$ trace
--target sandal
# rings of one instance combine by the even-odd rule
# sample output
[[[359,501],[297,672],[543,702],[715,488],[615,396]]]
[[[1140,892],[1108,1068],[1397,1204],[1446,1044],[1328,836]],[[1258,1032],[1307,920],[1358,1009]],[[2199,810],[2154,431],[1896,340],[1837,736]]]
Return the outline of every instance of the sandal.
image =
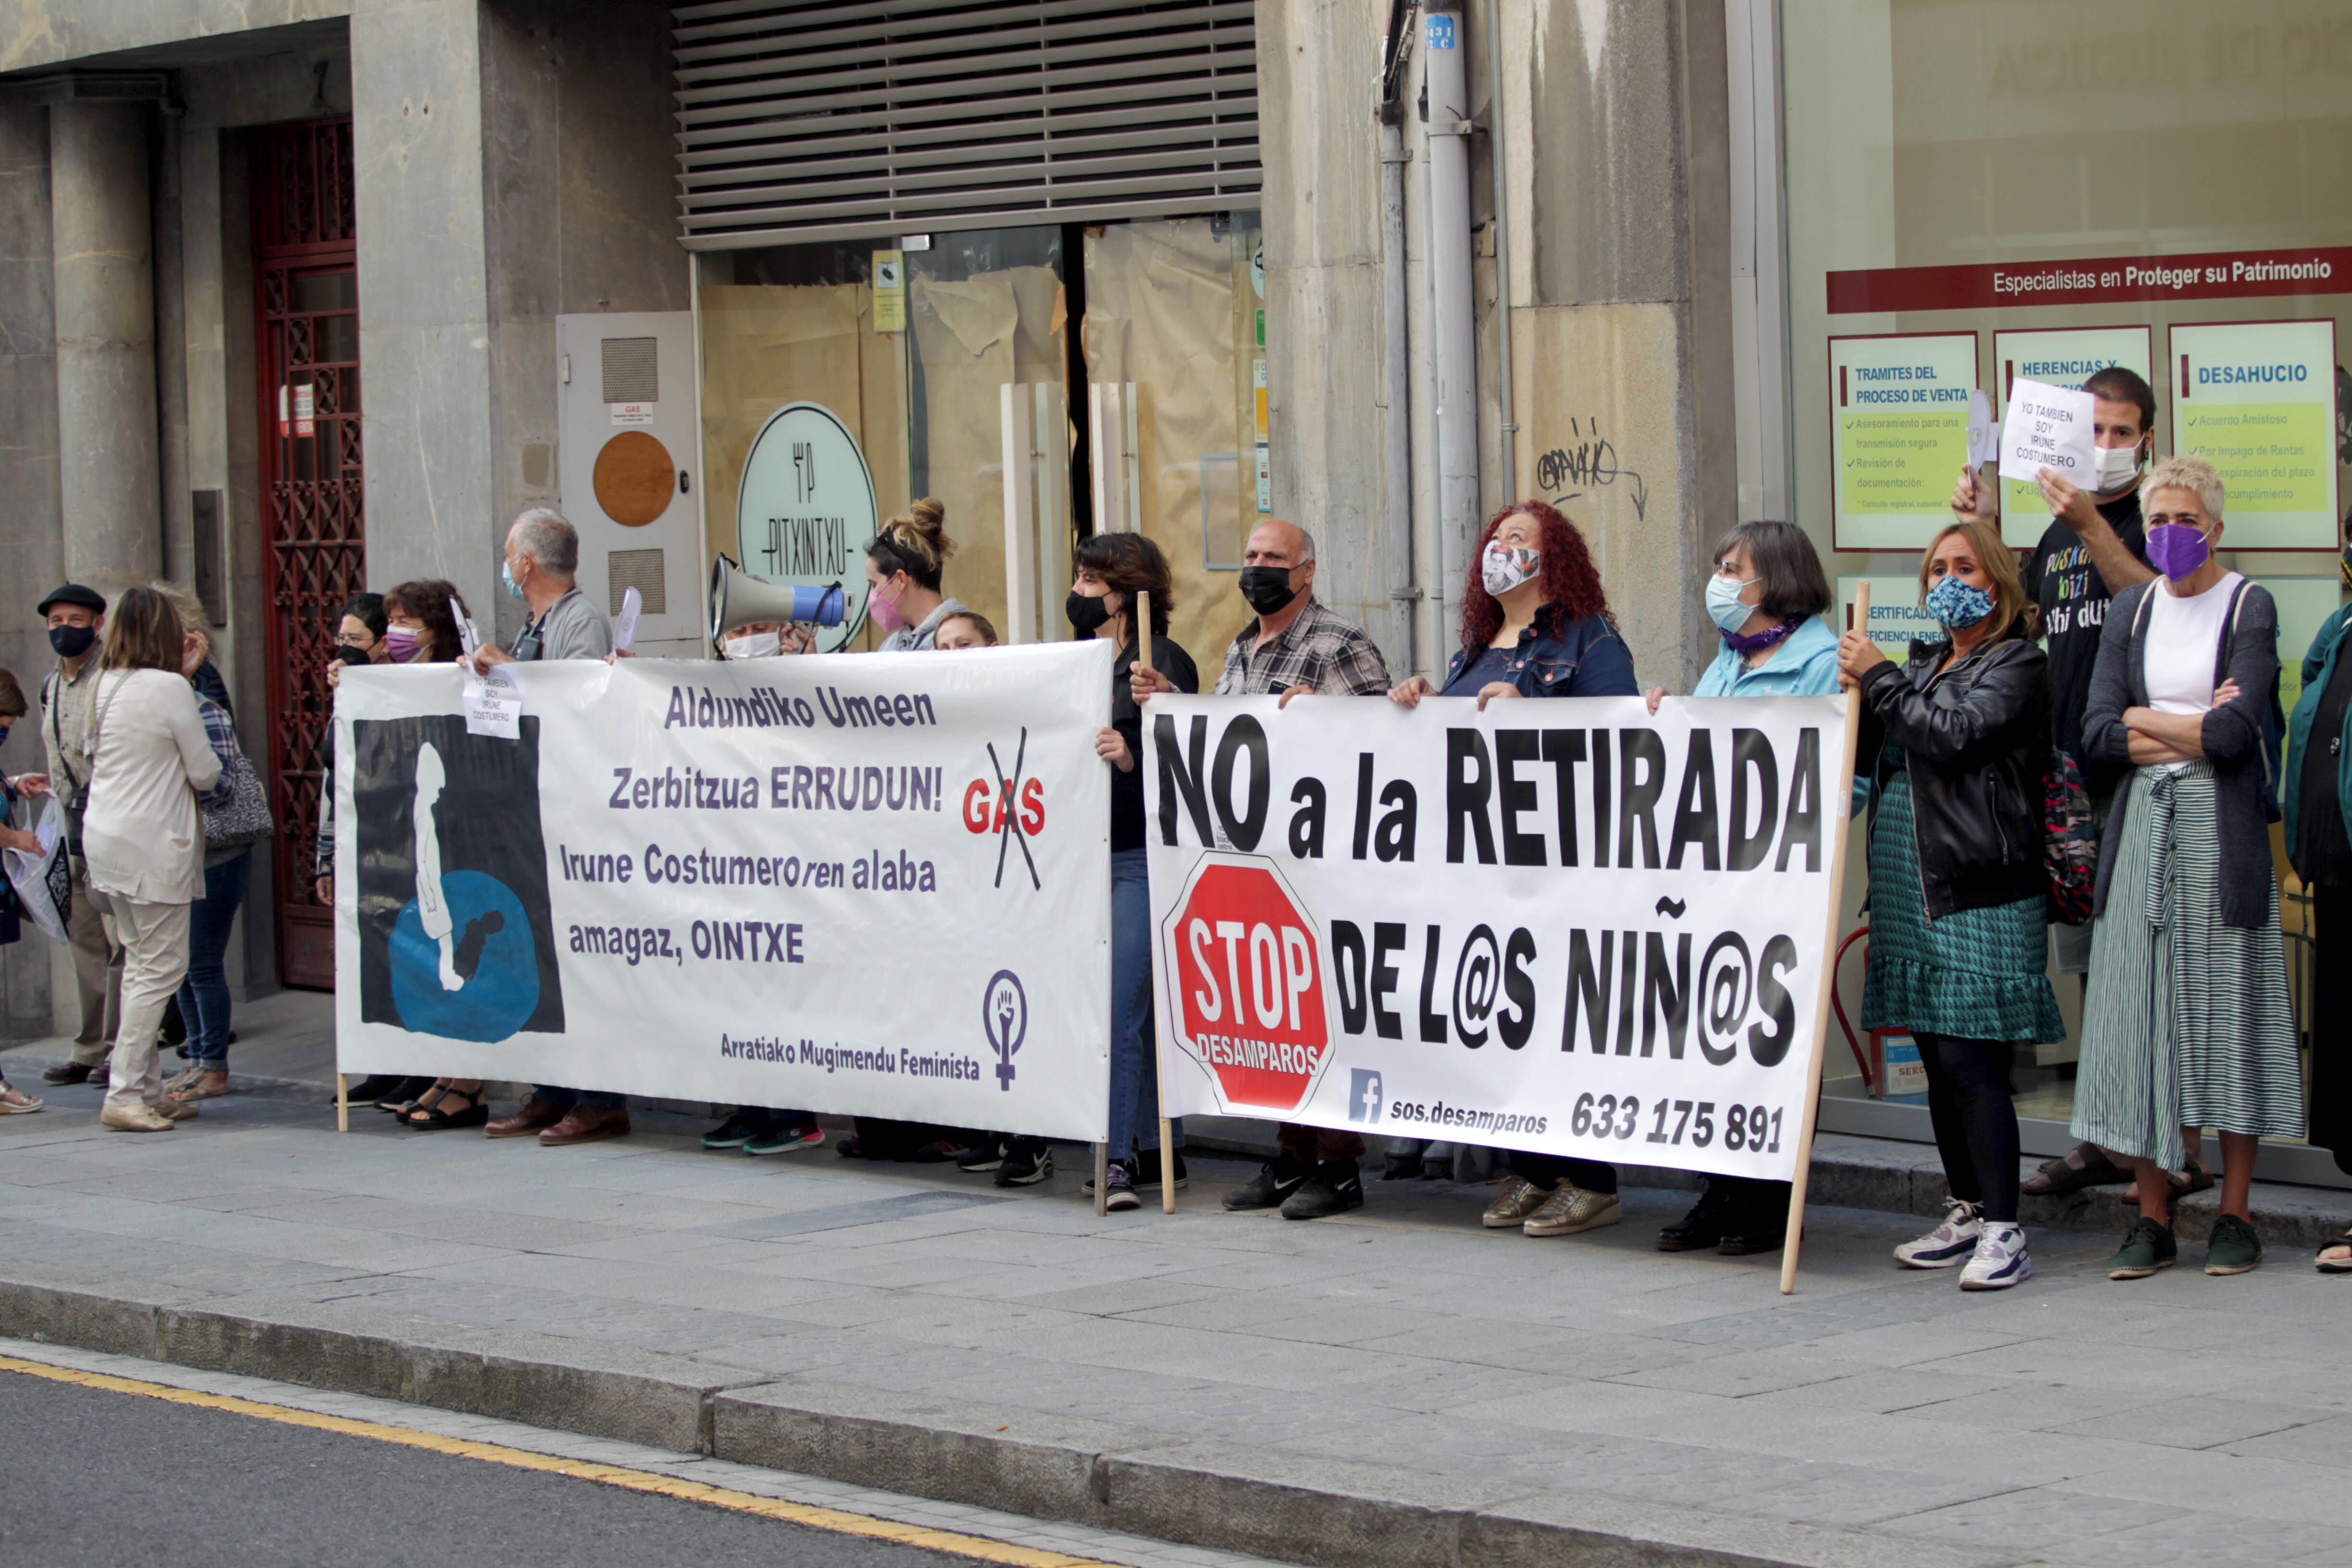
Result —
[[[478,1091],[467,1091],[447,1087],[428,1091],[429,1103],[424,1099],[402,1119],[403,1124],[415,1130],[435,1131],[486,1125],[488,1119],[487,1101]],[[452,1100],[469,1100],[470,1104],[454,1111],[446,1109]]]
[[[11,1086],[0,1085],[0,1115],[28,1114],[44,1110],[45,1102],[39,1099],[29,1097]]]
[[[2103,1149],[2085,1141],[2063,1156],[2043,1163],[2033,1175],[2027,1178],[2020,1189],[2023,1194],[2063,1196],[2090,1186],[2129,1183],[2132,1174],[2114,1163]]]
[[[179,1085],[166,1089],[168,1097],[184,1103],[226,1096],[230,1092],[226,1069],[194,1069],[175,1082]],[[207,1073],[215,1071],[220,1073],[220,1082],[207,1089],[202,1081]]]
[[[2352,1273],[2352,1231],[2347,1231],[2344,1238],[2322,1247],[2316,1256],[2315,1266],[2319,1272],[2332,1274]]]
[[[183,1089],[193,1087],[205,1070],[199,1066],[192,1064],[180,1071],[164,1083],[162,1091],[165,1094],[176,1094]]]

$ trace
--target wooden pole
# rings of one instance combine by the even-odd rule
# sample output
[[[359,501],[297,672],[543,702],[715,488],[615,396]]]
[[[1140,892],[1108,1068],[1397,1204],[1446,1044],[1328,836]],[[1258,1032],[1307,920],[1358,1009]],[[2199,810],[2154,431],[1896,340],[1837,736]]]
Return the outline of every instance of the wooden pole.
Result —
[[[347,1075],[337,1072],[337,1121],[339,1132],[349,1132],[349,1086]]]
[[[1165,1215],[1176,1213],[1176,1188],[1173,1164],[1172,1121],[1168,1110],[1169,1102],[1164,1054],[1159,1047],[1155,1008],[1152,1044],[1158,1110],[1159,1152],[1162,1208]],[[1153,650],[1150,597],[1148,592],[1138,592],[1137,665],[1150,669]],[[1139,768],[1143,764],[1139,753],[1134,761]]]
[[[1108,1155],[1107,1143],[1098,1142],[1094,1145],[1094,1189],[1096,1212],[1098,1216],[1107,1215]]]
[[[1790,1201],[1780,1281],[1780,1294],[1793,1293],[1823,1072],[1842,906],[1861,713],[1859,690],[1848,689],[1844,694],[1845,713],[1842,766],[1835,775],[1843,786],[1831,801],[1837,825],[1831,863],[1829,906],[1814,1027]],[[1857,584],[1853,626],[1867,635],[1871,599],[1868,581]]]

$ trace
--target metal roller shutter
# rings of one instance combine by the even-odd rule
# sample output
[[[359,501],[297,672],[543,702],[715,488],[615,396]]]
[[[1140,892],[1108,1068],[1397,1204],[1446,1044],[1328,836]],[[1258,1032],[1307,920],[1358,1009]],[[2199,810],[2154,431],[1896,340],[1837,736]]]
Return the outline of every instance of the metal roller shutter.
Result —
[[[1140,5],[1093,0],[890,0],[838,5],[773,0],[718,0],[675,8],[683,242],[691,249],[879,237],[908,231],[1160,216],[1254,205],[1260,182],[1253,0],[1182,0]]]

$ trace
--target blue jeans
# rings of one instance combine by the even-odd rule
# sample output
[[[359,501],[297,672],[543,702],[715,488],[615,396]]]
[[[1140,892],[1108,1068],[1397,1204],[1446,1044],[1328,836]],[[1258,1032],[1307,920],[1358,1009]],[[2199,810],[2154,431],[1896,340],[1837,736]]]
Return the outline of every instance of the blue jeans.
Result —
[[[232,1008],[223,960],[236,915],[246,894],[251,862],[250,850],[206,869],[205,897],[192,904],[189,964],[176,1000],[186,1029],[185,1054],[190,1062],[208,1071],[226,1071]]]
[[[1140,1149],[1159,1148],[1159,1105],[1151,960],[1151,917],[1145,848],[1112,853],[1111,945],[1111,1037],[1108,1150],[1110,1158],[1129,1159]],[[1172,1146],[1181,1149],[1184,1140],[1180,1118],[1171,1124]]]

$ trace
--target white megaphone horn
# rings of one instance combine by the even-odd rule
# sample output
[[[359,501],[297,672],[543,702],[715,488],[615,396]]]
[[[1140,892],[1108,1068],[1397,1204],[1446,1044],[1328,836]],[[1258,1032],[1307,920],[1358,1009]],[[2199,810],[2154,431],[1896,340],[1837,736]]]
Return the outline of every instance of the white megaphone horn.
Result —
[[[713,563],[709,600],[712,641],[722,641],[729,632],[751,624],[798,622],[830,627],[840,625],[846,616],[846,595],[841,584],[793,585],[772,584],[744,572],[734,561],[721,553]]]

